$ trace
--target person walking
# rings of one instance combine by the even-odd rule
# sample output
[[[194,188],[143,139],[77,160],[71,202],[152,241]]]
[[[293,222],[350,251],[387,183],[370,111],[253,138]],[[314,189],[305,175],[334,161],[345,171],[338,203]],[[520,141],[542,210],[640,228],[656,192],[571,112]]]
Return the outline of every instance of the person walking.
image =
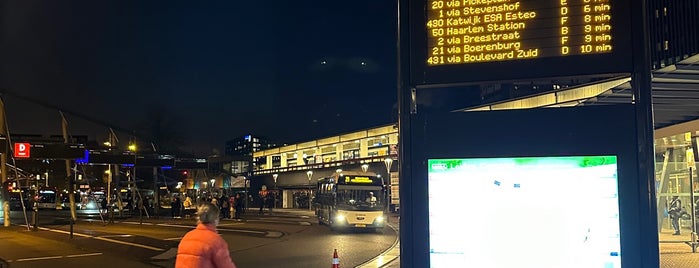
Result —
[[[679,222],[680,218],[682,215],[682,205],[681,201],[678,196],[673,196],[672,200],[669,205],[668,213],[671,219],[671,223],[674,230],[673,236],[674,235],[680,235],[680,226]]]
[[[235,219],[239,221],[241,220],[241,215],[244,210],[244,202],[243,197],[240,196],[240,194],[236,194],[235,199]]]
[[[197,214],[197,225],[195,229],[188,232],[182,239],[179,244],[176,257],[175,268],[200,268],[204,267],[227,268],[236,268],[235,264],[231,258],[228,245],[224,239],[218,234],[216,228],[219,222],[220,216],[220,210],[217,206],[210,203],[204,203],[198,207]]]
[[[107,205],[108,205],[106,197],[104,197],[101,199],[100,206],[100,212],[101,214],[106,215],[108,211],[108,209]]]
[[[231,218],[230,217],[230,205],[231,205],[228,199],[224,194],[221,198],[221,204],[220,206],[222,218],[227,219]]]
[[[177,218],[181,215],[179,213],[180,211],[181,203],[179,198],[176,194],[173,198],[173,200],[171,203],[171,215],[173,218]]]
[[[263,213],[264,206],[266,205],[267,199],[266,195],[260,195],[260,205],[258,214],[262,215]]]

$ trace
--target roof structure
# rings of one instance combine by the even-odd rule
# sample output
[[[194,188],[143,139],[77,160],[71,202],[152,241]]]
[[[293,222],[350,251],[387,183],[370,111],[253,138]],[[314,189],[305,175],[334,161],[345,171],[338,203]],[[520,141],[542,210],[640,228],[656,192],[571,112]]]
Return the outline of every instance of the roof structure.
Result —
[[[678,134],[682,132],[699,130],[699,53],[670,66],[653,71],[652,86],[652,91],[654,118],[654,127],[657,136],[666,136]],[[590,105],[602,105],[626,103],[633,103],[633,93],[630,82],[630,76],[621,76],[558,90],[520,98],[512,99],[497,103],[457,110],[463,112],[472,111],[520,109]]]

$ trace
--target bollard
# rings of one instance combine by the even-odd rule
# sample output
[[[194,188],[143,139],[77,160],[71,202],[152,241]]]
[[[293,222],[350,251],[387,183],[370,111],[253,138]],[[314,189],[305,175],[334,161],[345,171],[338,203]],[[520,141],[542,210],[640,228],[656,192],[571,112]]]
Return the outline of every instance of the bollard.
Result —
[[[33,226],[32,230],[35,231],[39,230],[38,229],[38,202],[34,201],[33,204]]]
[[[8,201],[4,201],[3,203],[4,219],[4,227],[9,227],[10,225],[10,214],[9,203]]]

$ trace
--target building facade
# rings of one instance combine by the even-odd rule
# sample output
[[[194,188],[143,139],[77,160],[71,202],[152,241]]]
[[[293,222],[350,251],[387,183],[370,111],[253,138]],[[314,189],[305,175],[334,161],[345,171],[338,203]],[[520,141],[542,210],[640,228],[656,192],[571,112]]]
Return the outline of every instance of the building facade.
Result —
[[[253,153],[254,163],[253,178],[251,184],[253,196],[256,189],[262,195],[269,191],[277,195],[279,200],[276,206],[286,208],[307,207],[307,203],[299,204],[298,197],[307,197],[312,194],[317,180],[330,175],[339,170],[345,171],[350,170],[374,172],[386,179],[384,184],[391,189],[394,210],[398,208],[398,165],[397,161],[398,151],[398,132],[397,125],[393,124],[323,138],[276,148],[258,151]]]

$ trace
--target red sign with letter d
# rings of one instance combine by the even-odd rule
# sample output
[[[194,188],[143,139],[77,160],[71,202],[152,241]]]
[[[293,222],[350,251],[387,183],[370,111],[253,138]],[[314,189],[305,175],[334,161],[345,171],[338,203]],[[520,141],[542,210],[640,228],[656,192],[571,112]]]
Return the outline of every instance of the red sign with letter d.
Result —
[[[30,143],[15,143],[14,148],[14,157],[17,158],[29,158],[30,156]]]

